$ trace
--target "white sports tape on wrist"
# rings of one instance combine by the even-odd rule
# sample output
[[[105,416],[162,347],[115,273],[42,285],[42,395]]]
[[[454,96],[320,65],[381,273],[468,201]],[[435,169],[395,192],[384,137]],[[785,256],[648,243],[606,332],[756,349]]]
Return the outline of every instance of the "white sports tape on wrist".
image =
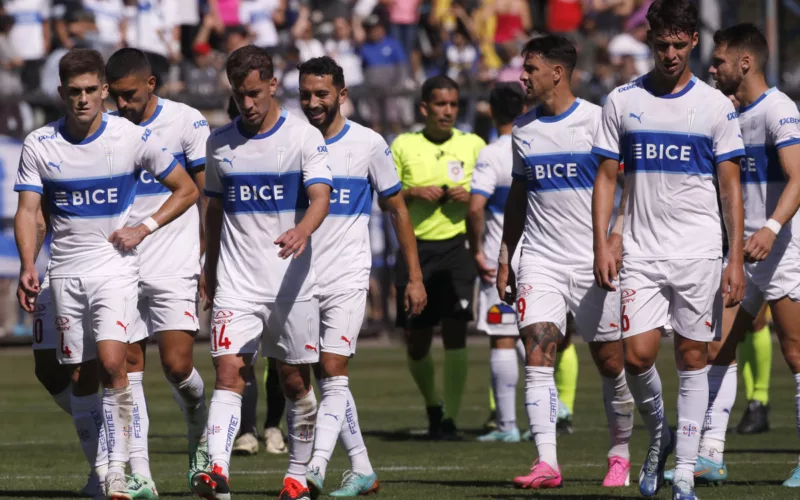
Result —
[[[156,231],[159,227],[159,225],[152,217],[148,217],[143,221],[141,222],[150,230],[150,234]]]

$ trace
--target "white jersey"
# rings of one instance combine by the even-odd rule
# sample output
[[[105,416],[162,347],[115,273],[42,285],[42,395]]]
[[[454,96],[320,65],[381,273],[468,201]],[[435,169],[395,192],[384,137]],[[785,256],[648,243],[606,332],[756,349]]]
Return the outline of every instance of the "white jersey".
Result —
[[[242,24],[249,26],[250,31],[254,34],[254,38],[253,43],[260,47],[273,47],[279,45],[279,40],[278,33],[273,18],[274,13],[279,6],[279,0],[241,0],[239,8],[240,20]]]
[[[145,169],[158,179],[164,179],[178,163],[151,130],[133,124],[123,118],[102,114],[102,124],[95,133],[81,141],[70,138],[64,127],[64,118],[31,132],[24,141],[15,187],[15,191],[34,191],[43,195],[42,203],[45,211],[49,212],[53,235],[49,274],[51,278],[96,277],[138,274],[137,251],[125,253],[119,251],[107,240],[112,233],[126,225],[134,199],[140,170]]]
[[[312,237],[314,244],[314,263],[317,274],[320,295],[326,295],[336,291],[348,289],[368,289],[372,260],[368,228],[374,190],[383,197],[399,192],[402,188],[390,150],[384,139],[373,130],[348,120],[342,130],[335,136],[326,141],[333,178],[333,185],[329,214]]]
[[[800,143],[800,114],[794,102],[783,93],[773,87],[748,106],[738,110],[740,124],[745,145],[746,155],[741,164],[741,179],[744,203],[745,225],[745,239],[763,227],[776,208],[778,200],[786,185],[786,180],[778,156],[778,150],[784,147]],[[796,232],[793,227],[800,216],[800,212],[779,232],[778,239],[782,240],[800,237],[800,228]]]
[[[507,134],[500,137],[494,142],[483,148],[479,153],[472,176],[470,190],[472,194],[478,194],[487,198],[483,252],[490,267],[496,267],[502,238],[504,215],[504,211],[512,180],[512,136]]]
[[[124,4],[122,0],[82,0],[82,5],[84,9],[90,12],[94,15],[99,37],[99,41],[105,44],[117,46],[122,42],[121,24],[124,17]]]
[[[138,246],[141,279],[171,277],[189,277],[199,274],[200,241],[200,225],[198,208],[194,204],[183,214],[166,226],[159,229]],[[184,104],[160,98],[152,116],[140,125],[151,129],[182,167],[190,171],[205,165],[206,141],[209,134],[208,123],[200,112]],[[137,225],[157,211],[172,193],[164,186],[155,180],[149,172],[142,170],[138,181],[135,200],[130,214],[129,225]]]
[[[312,265],[313,254],[311,241],[299,258],[281,259],[278,254],[281,248],[273,241],[301,221],[309,204],[306,188],[315,183],[333,184],[326,146],[321,132],[283,109],[279,120],[269,131],[252,136],[241,127],[240,118],[213,132],[207,143],[206,195],[221,199],[224,212],[217,275],[216,297],[226,297],[255,302],[309,300],[315,295],[317,279]]]
[[[625,207],[623,237],[623,254],[626,259],[662,260],[681,259],[722,258],[722,233],[715,178],[716,165],[726,160],[735,160],[744,155],[744,145],[732,103],[722,93],[693,77],[682,91],[658,97],[649,92],[649,74],[611,92],[603,109],[602,124],[595,138],[593,151],[603,157],[623,161],[629,190],[629,200]]]
[[[520,266],[533,263],[562,266],[587,266],[593,263],[591,206],[592,192],[598,164],[597,156],[591,153],[593,138],[601,118],[600,107],[577,98],[575,103],[565,112],[557,116],[542,116],[540,107],[535,108],[515,121],[513,131],[513,178],[525,182],[528,193],[528,204]]]
[[[22,149],[23,143],[20,141],[11,137],[0,135],[0,179],[2,179],[0,193],[0,218],[13,221],[17,207],[17,197],[13,193],[13,187],[15,183],[15,173],[19,160]]]
[[[8,35],[10,41],[20,58],[24,60],[32,60],[43,59],[48,55],[45,45],[45,33],[44,22],[49,21],[51,6],[51,0],[8,0],[3,2],[4,12],[15,20]]]

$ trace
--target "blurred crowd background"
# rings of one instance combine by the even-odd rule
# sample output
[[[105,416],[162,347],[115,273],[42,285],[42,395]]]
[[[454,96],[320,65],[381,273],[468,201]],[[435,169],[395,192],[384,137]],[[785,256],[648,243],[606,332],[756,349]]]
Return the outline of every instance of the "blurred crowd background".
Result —
[[[3,236],[0,240],[0,298],[0,326],[0,340],[30,335],[13,297],[18,273],[13,237],[13,217],[17,200],[12,188],[22,139],[26,133],[61,115],[57,66],[64,53],[72,47],[91,47],[108,56],[123,45],[139,48],[149,55],[158,79],[158,95],[186,103],[201,110],[213,128],[228,123],[229,86],[223,70],[227,54],[249,42],[269,49],[274,56],[281,105],[302,117],[297,100],[298,80],[297,64],[315,56],[330,55],[342,66],[351,97],[344,114],[382,133],[389,142],[399,133],[422,127],[418,109],[419,87],[427,77],[444,73],[457,80],[462,87],[458,127],[491,141],[494,137],[486,98],[494,81],[518,81],[521,66],[520,47],[536,33],[562,33],[573,39],[579,49],[579,64],[572,80],[576,95],[601,105],[608,91],[649,71],[652,65],[645,14],[652,0],[0,0],[0,202]],[[754,22],[766,30],[772,48],[769,81],[800,101],[800,0],[700,0],[701,42],[692,62],[694,73],[706,80],[714,30],[743,21]],[[373,276],[367,327],[376,331],[389,330],[394,318],[391,275],[397,246],[376,204],[372,219]]]

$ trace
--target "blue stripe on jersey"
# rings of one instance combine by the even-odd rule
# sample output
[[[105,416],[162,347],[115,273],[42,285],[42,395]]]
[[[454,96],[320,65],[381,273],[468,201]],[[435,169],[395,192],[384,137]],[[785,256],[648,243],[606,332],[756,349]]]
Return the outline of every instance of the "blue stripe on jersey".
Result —
[[[741,166],[741,184],[757,184],[771,182],[786,182],[778,157],[777,150],[774,146],[756,145],[746,145],[746,156],[742,159]]]
[[[610,159],[620,161],[622,160],[622,156],[618,153],[613,152],[596,146],[591,149],[592,153],[601,157]]]
[[[21,11],[23,12],[18,12],[11,15],[14,19],[15,25],[32,24],[42,24],[44,21],[44,19],[40,12],[34,11]]]
[[[661,172],[674,174],[697,175],[713,175],[715,164],[712,138],[705,136],[680,133],[649,131],[633,131],[625,134],[623,139],[622,148],[625,166],[625,173],[648,172]]]
[[[593,153],[558,153],[529,156],[525,158],[526,184],[528,191],[542,192],[568,190],[591,189],[593,186],[598,164],[598,159]]]
[[[494,192],[489,199],[487,205],[487,209],[493,213],[502,214],[504,211],[506,203],[510,190],[510,186],[496,186]]]
[[[333,177],[333,188],[330,199],[329,216],[351,216],[364,214],[369,215],[371,211],[372,203],[372,189],[367,178],[347,177]]]
[[[44,179],[45,195],[51,215],[55,216],[77,218],[92,218],[113,217],[121,214],[131,206],[136,192],[136,172],[131,172],[117,176],[62,180]]]
[[[469,193],[474,194],[480,195],[488,199],[492,197],[492,193],[478,189],[471,189]]]
[[[222,182],[224,191],[223,200],[223,210],[228,213],[273,213],[303,211],[308,208],[309,200],[302,183],[302,172],[290,172],[285,174],[269,173],[244,173],[236,175],[227,175],[223,177]]]
[[[402,189],[402,185],[399,181],[398,183],[391,187],[385,190],[378,193],[379,197],[385,198],[393,195],[401,191]]]
[[[793,145],[800,144],[800,138],[793,138],[776,144],[776,149],[780,149]]]
[[[146,170],[142,170],[138,180],[137,187],[136,196],[150,196],[161,195],[170,193],[169,189],[167,188],[157,180]],[[185,165],[185,155],[182,153],[173,153],[173,155],[177,161],[181,166]],[[177,164],[169,168],[160,176],[160,179],[165,178]]]
[[[20,192],[23,191],[31,191],[36,192],[43,195],[43,190],[42,186],[26,184],[16,184],[14,187],[14,191]]]

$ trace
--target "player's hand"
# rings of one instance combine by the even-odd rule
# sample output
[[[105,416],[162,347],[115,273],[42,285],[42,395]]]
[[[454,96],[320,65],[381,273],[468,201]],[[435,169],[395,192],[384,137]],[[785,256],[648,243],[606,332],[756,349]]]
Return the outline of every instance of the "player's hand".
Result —
[[[762,227],[749,238],[745,241],[743,250],[745,258],[751,262],[762,261],[766,259],[770,252],[777,236],[772,230],[766,227]]]
[[[295,227],[282,234],[274,243],[282,248],[280,249],[279,255],[282,259],[286,259],[294,254],[295,259],[300,257],[307,245],[309,235],[302,230]]]
[[[743,300],[745,291],[745,277],[743,267],[741,263],[737,264],[729,262],[722,275],[721,288],[722,295],[724,302],[726,308],[735,307]]]
[[[446,194],[448,199],[456,202],[463,203],[469,203],[470,193],[466,189],[461,186],[456,186],[448,189]]]
[[[474,259],[478,273],[481,279],[487,283],[492,284],[497,274],[497,269],[489,266],[485,255],[482,251],[474,255]]]
[[[409,281],[405,289],[405,293],[404,300],[405,310],[409,317],[419,316],[425,308],[427,304],[427,294],[422,281]]]
[[[134,227],[124,227],[113,232],[108,240],[117,249],[124,252],[129,252],[135,248],[144,240],[146,236],[150,234],[150,230],[142,224]]]
[[[413,188],[412,192],[412,196],[418,198],[431,202],[438,202],[444,195],[444,191],[441,187],[435,186],[429,186],[425,187],[421,187]]]
[[[497,271],[496,287],[500,299],[510,305],[514,305],[516,298],[516,283],[515,274],[508,264],[499,263]],[[508,287],[511,290],[507,290]]]
[[[30,269],[22,269],[20,273],[17,296],[20,307],[27,312],[32,313],[35,309],[36,299],[40,291],[38,272],[35,267]]]
[[[616,233],[612,233],[608,239],[608,245],[611,252],[615,259],[616,265],[617,270],[621,269],[622,265],[622,236]]]
[[[595,250],[594,269],[595,280],[597,285],[602,288],[609,291],[616,291],[616,287],[612,284],[617,278],[617,262],[613,252],[608,244],[603,247]]]

